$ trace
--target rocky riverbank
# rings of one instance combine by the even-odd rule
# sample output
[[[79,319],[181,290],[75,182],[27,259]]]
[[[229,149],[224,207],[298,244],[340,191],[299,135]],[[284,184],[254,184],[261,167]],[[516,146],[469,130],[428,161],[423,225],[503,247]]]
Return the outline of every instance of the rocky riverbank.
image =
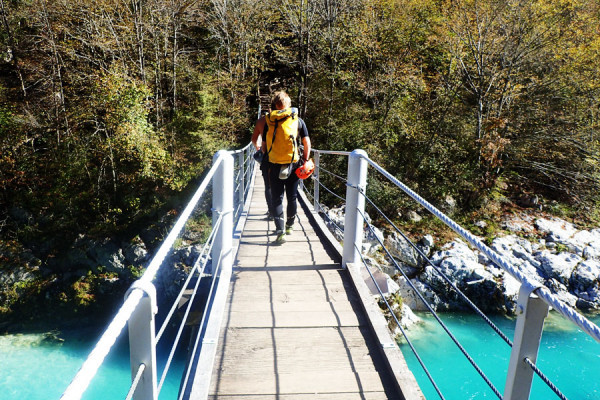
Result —
[[[14,243],[0,243],[0,326],[0,332],[59,328],[70,325],[74,321],[78,323],[104,323],[103,318],[109,318],[123,300],[123,295],[133,282],[141,276],[151,257],[159,240],[158,231],[148,231],[129,240],[120,240],[115,238],[93,239],[82,235],[67,249],[57,256],[44,259],[38,258],[32,251]],[[203,246],[188,243],[196,241],[193,232],[189,232],[181,240],[181,244],[170,253],[165,263],[171,266],[160,270],[155,282],[160,301],[168,301],[177,295],[189,269],[197,259]]]
[[[411,286],[415,287],[435,310],[464,311],[468,306],[451,288],[450,282],[461,290],[474,303],[485,312],[514,314],[520,283],[505,271],[495,265],[481,252],[471,247],[463,240],[456,238],[438,247],[432,235],[425,235],[412,246],[405,238],[395,232],[387,235],[375,227],[375,233],[365,229],[363,248],[363,253],[370,267],[387,275],[387,294],[400,296],[404,307],[409,307],[403,314],[409,318],[402,323],[410,324],[410,310],[423,312],[426,308]],[[600,229],[579,229],[572,223],[549,216],[513,215],[502,222],[504,230],[491,243],[490,247],[509,263],[532,279],[547,287],[569,306],[585,311],[600,310]],[[332,209],[327,212],[332,232],[338,231],[335,226],[344,227],[344,209]],[[386,256],[379,241],[384,243],[398,265],[410,280],[412,286]],[[486,224],[483,220],[476,224]]]

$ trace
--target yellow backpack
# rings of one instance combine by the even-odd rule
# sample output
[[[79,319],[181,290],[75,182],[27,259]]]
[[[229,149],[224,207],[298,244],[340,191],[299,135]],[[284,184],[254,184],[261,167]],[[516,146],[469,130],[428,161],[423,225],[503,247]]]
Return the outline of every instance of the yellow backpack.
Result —
[[[298,133],[298,118],[297,109],[293,108],[286,108],[288,109],[270,111],[265,117],[268,128],[266,136],[267,152],[269,162],[276,164],[287,164],[295,162],[299,160],[299,158],[296,141]]]

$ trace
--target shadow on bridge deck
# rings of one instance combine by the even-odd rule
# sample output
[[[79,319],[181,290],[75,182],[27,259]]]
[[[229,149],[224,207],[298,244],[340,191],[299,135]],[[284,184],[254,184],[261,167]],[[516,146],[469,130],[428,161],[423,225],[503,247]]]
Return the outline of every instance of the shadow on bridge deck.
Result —
[[[274,223],[266,219],[266,208],[261,177],[257,177],[254,193],[234,264],[218,340],[210,383],[207,374],[197,374],[189,398],[266,400],[271,399],[326,399],[331,400],[423,398],[409,370],[390,372],[390,365],[382,349],[381,338],[377,338],[349,272],[340,266],[340,255],[323,241],[318,227],[302,207],[298,207],[299,217],[294,231],[281,246],[274,245]],[[408,394],[400,387],[414,381],[414,386]],[[403,383],[397,382],[400,373],[405,374]]]

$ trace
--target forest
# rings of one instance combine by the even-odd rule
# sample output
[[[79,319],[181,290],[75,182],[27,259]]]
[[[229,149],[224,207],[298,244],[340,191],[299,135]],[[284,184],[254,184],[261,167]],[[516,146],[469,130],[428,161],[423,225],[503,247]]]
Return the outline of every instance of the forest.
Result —
[[[593,224],[600,220],[599,207],[600,39],[600,2],[584,0],[42,0],[0,0],[0,272],[28,262],[28,254],[45,265],[82,235],[99,238],[131,234],[170,209],[174,200],[194,187],[218,148],[238,148],[248,143],[258,111],[259,97],[273,83],[288,91],[310,131],[314,148],[340,150],[365,149],[369,156],[434,204],[451,195],[464,213],[484,212],[492,202],[516,203],[523,195],[537,198],[545,210],[577,217],[581,223]],[[9,287],[14,299],[40,287]],[[11,296],[4,298],[1,312],[11,312]]]

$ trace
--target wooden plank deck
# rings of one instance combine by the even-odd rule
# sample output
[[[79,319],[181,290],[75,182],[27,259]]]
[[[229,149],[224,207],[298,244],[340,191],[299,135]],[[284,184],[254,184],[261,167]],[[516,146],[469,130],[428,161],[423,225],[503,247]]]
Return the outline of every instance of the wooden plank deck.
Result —
[[[215,355],[215,362],[207,391],[209,399],[284,400],[318,399],[339,400],[354,400],[403,399],[396,377],[390,371],[381,348],[381,343],[374,334],[349,273],[340,266],[339,254],[326,248],[302,207],[298,207],[299,218],[294,231],[281,246],[274,245],[274,223],[266,219],[266,207],[261,176],[257,175],[252,201],[234,265]]]

